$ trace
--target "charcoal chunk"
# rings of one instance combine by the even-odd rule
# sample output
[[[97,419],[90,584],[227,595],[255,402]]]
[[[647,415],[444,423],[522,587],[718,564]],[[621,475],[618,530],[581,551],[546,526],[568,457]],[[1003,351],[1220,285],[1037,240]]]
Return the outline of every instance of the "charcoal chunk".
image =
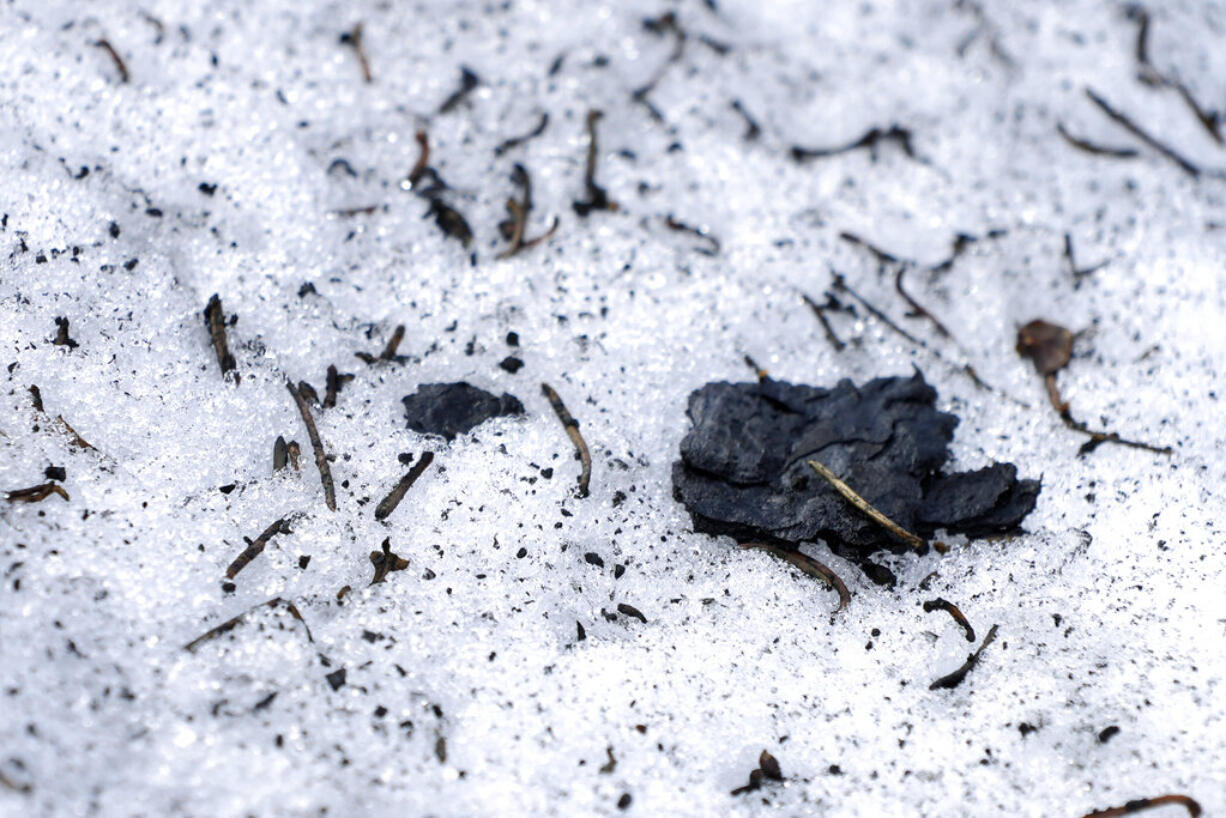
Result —
[[[464,382],[421,385],[416,393],[403,398],[409,428],[422,433],[440,435],[449,441],[494,417],[521,415],[525,411],[520,401],[508,393],[497,396]]]
[[[976,536],[1014,531],[1036,503],[1039,482],[1019,479],[1012,464],[996,464],[971,473],[942,474],[958,418],[935,408],[936,393],[918,372],[912,377],[879,378],[859,386],[846,379],[829,389],[768,380],[755,383],[710,383],[690,394],[688,414],[694,426],[680,444],[681,457],[673,466],[674,496],[689,510],[696,531],[786,546],[821,538],[842,554],[862,563],[870,552],[880,549],[902,551],[907,547],[851,505],[807,465],[808,459],[819,459],[870,503],[904,528],[926,537],[939,528]]]

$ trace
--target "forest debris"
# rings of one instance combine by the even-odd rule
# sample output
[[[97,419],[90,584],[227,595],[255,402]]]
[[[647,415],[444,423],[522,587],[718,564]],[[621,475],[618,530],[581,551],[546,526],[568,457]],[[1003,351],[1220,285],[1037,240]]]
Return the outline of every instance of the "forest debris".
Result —
[[[185,645],[184,649],[193,653],[197,647],[205,642],[216,638],[232,630],[244,620],[248,615],[262,608],[269,608],[284,607],[294,619],[303,624],[309,642],[314,641],[309,627],[295,605],[284,597],[277,597],[256,605],[211,629]]]
[[[931,612],[937,610],[943,610],[949,613],[958,625],[963,629],[967,641],[973,643],[975,639],[974,629],[965,616],[957,606],[939,597],[925,602],[922,607],[925,612]]]
[[[69,321],[67,317],[61,316],[57,316],[54,320],[57,327],[57,333],[52,343],[55,345],[65,346],[72,350],[76,348],[80,345],[69,336]]]
[[[390,536],[381,543],[381,551],[370,551],[369,558],[374,568],[374,576],[371,585],[383,582],[388,573],[405,570],[409,565],[409,560],[403,558],[391,551],[390,542]]]
[[[522,403],[508,392],[498,396],[464,382],[422,384],[415,393],[403,398],[408,428],[423,434],[439,435],[449,441],[492,418],[523,415],[524,409]]]
[[[314,451],[316,464],[319,471],[324,492],[326,505],[332,511],[336,511],[335,489],[329,464],[315,423],[305,398],[288,380],[286,386],[296,403],[305,425]]]
[[[439,115],[448,113],[460,104],[480,83],[480,77],[466,66],[460,66],[461,76],[459,88],[444,101],[438,110]]]
[[[1056,127],[1059,134],[1068,144],[1084,152],[1094,155],[1098,155],[1124,159],[1136,158],[1140,152],[1133,148],[1119,148],[1099,145],[1074,135],[1068,131],[1062,123],[1058,122]]]
[[[373,82],[373,77],[364,46],[363,39],[363,24],[360,22],[355,24],[351,30],[340,35],[339,42],[344,45],[351,46],[354,50],[360,66],[363,81],[368,84]]]
[[[993,624],[979,648],[969,655],[964,663],[954,671],[932,682],[929,687],[930,690],[945,689],[951,689],[957,687],[965,678],[968,673],[977,665],[984,650],[995,640],[998,630],[998,625]]]
[[[537,125],[530,131],[520,136],[508,138],[494,148],[494,152],[495,156],[500,156],[506,152],[525,143],[530,140],[539,136],[544,132],[548,125],[550,120],[548,112],[542,112]]]
[[[1079,450],[1079,455],[1088,454],[1104,443],[1113,443],[1161,454],[1170,454],[1174,451],[1168,446],[1162,447],[1139,441],[1122,438],[1117,433],[1090,430],[1085,423],[1074,419],[1068,402],[1062,400],[1056,382],[1056,374],[1067,365],[1071,358],[1073,334],[1065,328],[1037,318],[1019,329],[1016,347],[1019,355],[1032,361],[1036,370],[1044,379],[1050,402],[1066,427],[1091,438]]]
[[[296,440],[291,440],[287,446],[287,454],[291,465],[295,472],[300,471],[299,460],[301,452],[300,446]]]
[[[802,299],[815,315],[823,328],[826,338],[837,353],[844,350],[846,345],[838,338],[825,314],[827,309],[836,309],[840,306],[831,295],[827,294],[827,302],[820,305],[806,294],[801,293]]]
[[[691,234],[708,243],[708,247],[695,248],[697,252],[710,256],[718,255],[721,249],[721,242],[709,233],[706,229],[694,227],[678,220],[670,213],[665,219],[665,225],[671,230]]]
[[[273,462],[273,471],[279,471],[287,465],[288,459],[288,449],[287,444],[283,436],[279,435],[274,443]]]
[[[1081,280],[1106,266],[1109,262],[1105,260],[1089,267],[1082,268],[1077,265],[1075,258],[1071,233],[1064,233],[1064,256],[1066,260],[1075,285],[1079,285]]]
[[[1143,142],[1176,164],[1186,173],[1194,178],[1200,177],[1201,169],[1168,146],[1148,133],[1126,115],[1116,109],[1093,89],[1086,87],[1085,92],[1087,96],[1104,114],[1127,130]]]
[[[1086,814],[1083,818],[1117,818],[1153,808],[1168,805],[1180,805],[1184,807],[1192,818],[1198,818],[1202,813],[1202,808],[1200,804],[1189,796],[1178,794],[1169,794],[1153,798],[1145,798],[1128,801],[1123,806],[1094,811]]]
[[[1138,65],[1138,80],[1147,85],[1158,88],[1166,87],[1174,90],[1217,144],[1223,145],[1223,136],[1220,129],[1221,113],[1206,111],[1193,96],[1188,88],[1175,77],[1162,72],[1150,61],[1148,51],[1148,38],[1150,19],[1148,11],[1140,5],[1130,5],[1126,11],[1128,17],[1137,21],[1138,27],[1135,54]]]
[[[234,356],[229,352],[226,330],[226,321],[219,295],[215,293],[210,299],[203,313],[205,322],[214,348],[223,377],[228,377],[228,373],[234,372],[233,380],[237,386],[241,381],[241,376],[236,370],[236,362]]]
[[[595,182],[596,167],[599,149],[596,125],[604,114],[598,110],[589,110],[586,120],[589,139],[584,179],[586,200],[577,200],[572,204],[575,211],[580,217],[585,217],[595,210],[617,211],[619,207],[617,203],[609,199],[607,191]]]
[[[347,373],[343,374],[339,373],[335,365],[329,365],[326,376],[326,392],[324,400],[322,404],[324,408],[332,408],[336,406],[338,396],[344,384],[348,383],[354,379],[354,375]]]
[[[784,780],[779,763],[767,750],[763,750],[759,756],[758,767],[750,773],[748,783],[731,791],[731,795],[739,795],[760,789],[764,780],[780,781]]]
[[[107,39],[103,38],[96,41],[94,45],[104,50],[111,58],[115,65],[120,77],[120,82],[124,84],[128,83],[130,79],[129,71],[124,61],[113,46]]]
[[[374,515],[376,520],[384,520],[396,509],[409,489],[432,463],[434,456],[432,451],[425,451],[409,471],[401,478],[393,489],[380,501],[375,510]]]
[[[463,214],[446,203],[440,198],[431,198],[425,217],[434,216],[436,225],[445,235],[457,239],[466,247],[470,246],[473,238],[473,234],[469,225]]]
[[[879,145],[886,142],[895,142],[907,157],[913,160],[917,159],[912,143],[912,131],[894,124],[885,129],[873,127],[858,138],[845,144],[826,148],[808,148],[797,145],[791,148],[791,157],[797,162],[801,163],[814,159],[831,157],[866,147],[870,152],[871,161],[877,162]]]
[[[551,228],[543,234],[533,239],[525,239],[527,218],[533,206],[531,178],[523,164],[515,163],[511,177],[512,181],[522,188],[522,198],[519,202],[512,198],[506,199],[506,209],[511,217],[499,225],[502,234],[510,243],[509,247],[497,256],[498,259],[506,259],[525,249],[532,247],[550,238],[558,230],[559,220],[555,215]]]
[[[807,463],[828,482],[850,503],[897,537],[921,552],[926,551],[926,542],[921,538],[911,533],[900,526],[865,500],[849,486],[841,480],[827,467],[819,461],[811,459]]]
[[[402,323],[396,326],[385,346],[377,357],[365,352],[358,352],[354,355],[369,365],[373,365],[382,362],[392,362],[403,365],[409,358],[398,354],[398,348],[403,339],[406,329]],[[344,380],[351,380],[353,376],[347,375]]]
[[[1014,466],[998,463],[973,473],[942,474],[957,418],[935,408],[936,394],[919,373],[910,378],[881,378],[857,386],[847,379],[828,389],[766,379],[753,383],[709,383],[691,394],[687,412],[694,425],[681,442],[681,458],[673,466],[674,495],[690,512],[696,532],[731,536],[739,542],[759,542],[787,546],[823,538],[835,552],[864,567],[869,553],[883,547],[898,551],[914,546],[914,539],[898,543],[884,536],[880,526],[858,511],[826,480],[818,480],[806,460],[817,459],[838,469],[844,481],[859,488],[862,498],[906,531],[929,537],[938,527],[975,537],[1016,530],[1035,504],[1040,487],[1037,481],[1018,480]]]
[[[686,31],[679,25],[675,12],[669,11],[656,18],[645,18],[642,23],[644,29],[658,36],[663,36],[671,33],[674,37],[674,46],[669,56],[644,85],[634,90],[631,96],[633,100],[645,106],[654,121],[663,122],[663,114],[648,100],[648,96],[663,78],[672,64],[679,62],[683,55],[688,36]]]
[[[10,502],[35,503],[43,501],[54,494],[59,496],[66,501],[70,501],[70,497],[64,489],[55,483],[49,482],[27,488],[14,490],[6,492],[5,499]]]
[[[834,612],[837,613],[845,609],[850,603],[850,593],[846,585],[836,573],[823,563],[795,549],[766,543],[754,542],[740,543],[742,548],[756,548],[788,562],[806,574],[820,579],[838,593],[840,603]]]
[[[273,536],[280,533],[291,533],[289,527],[289,518],[285,517],[277,520],[266,528],[254,541],[246,538],[247,546],[233,561],[226,570],[226,579],[232,579],[240,572],[253,560],[260,555]]]
[[[742,102],[738,99],[734,99],[729,106],[740,115],[745,120],[746,126],[746,130],[743,136],[744,141],[755,141],[761,136],[761,129],[758,123],[748,112]]]
[[[542,383],[542,391],[559,419],[575,447],[581,463],[581,471],[578,481],[577,496],[581,498],[588,496],[591,473],[591,457],[587,444],[579,430],[579,423],[569,412],[556,391],[549,384]]]
[[[637,619],[646,625],[648,621],[644,614],[637,608],[627,603],[619,603],[617,606],[617,611],[622,614]]]

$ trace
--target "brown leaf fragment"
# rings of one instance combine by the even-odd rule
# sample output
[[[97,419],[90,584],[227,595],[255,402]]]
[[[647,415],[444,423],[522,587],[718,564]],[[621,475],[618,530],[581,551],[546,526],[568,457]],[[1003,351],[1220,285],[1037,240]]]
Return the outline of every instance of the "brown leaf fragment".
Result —
[[[1198,802],[1188,796],[1179,794],[1170,794],[1157,797],[1138,799],[1127,802],[1122,806],[1089,812],[1082,818],[1115,818],[1136,813],[1144,810],[1167,805],[1183,805],[1192,818],[1198,818],[1202,813],[1202,808]]]
[[[1017,342],[1017,351],[1023,357],[1031,360],[1037,372],[1043,376],[1053,375],[1066,366],[1071,358],[1073,339],[1073,333],[1064,327],[1040,319],[1036,319],[1028,323],[1018,331]]]
[[[368,556],[374,568],[374,576],[371,585],[383,582],[389,572],[405,570],[409,565],[409,561],[395,554],[391,550],[390,537],[385,539],[381,545],[381,551],[372,551]]]
[[[49,482],[32,487],[6,492],[5,498],[10,502],[36,503],[45,500],[53,494],[59,495],[66,501],[70,500],[68,493],[61,487],[54,483]]]
[[[759,767],[766,778],[777,781],[782,781],[783,777],[779,763],[774,756],[764,749],[761,753],[759,759]]]

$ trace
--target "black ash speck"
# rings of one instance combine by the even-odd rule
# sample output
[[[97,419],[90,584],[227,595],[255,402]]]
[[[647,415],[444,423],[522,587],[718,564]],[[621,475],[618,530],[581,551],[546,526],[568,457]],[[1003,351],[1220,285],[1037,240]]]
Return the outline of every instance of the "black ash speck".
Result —
[[[689,510],[696,531],[788,546],[821,538],[840,554],[866,567],[868,555],[879,548],[899,552],[908,548],[852,506],[809,467],[807,460],[820,460],[871,504],[905,529],[927,537],[940,528],[974,537],[1012,532],[1034,507],[1041,486],[1036,480],[1018,480],[1014,465],[1000,462],[974,472],[943,474],[957,417],[935,409],[936,392],[918,372],[914,377],[879,378],[858,387],[846,379],[829,389],[765,380],[755,383],[710,383],[690,394],[688,414],[694,426],[681,442],[681,458],[673,467],[674,496]]]

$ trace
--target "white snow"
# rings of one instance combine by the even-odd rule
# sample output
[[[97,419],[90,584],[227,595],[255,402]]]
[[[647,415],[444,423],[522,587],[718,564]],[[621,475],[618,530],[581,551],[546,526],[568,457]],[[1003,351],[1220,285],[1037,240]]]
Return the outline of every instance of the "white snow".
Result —
[[[0,490],[38,485],[48,465],[65,466],[70,498],[0,505],[0,815],[618,815],[694,815],[1079,815],[1137,798],[1186,792],[1214,815],[1226,811],[1223,498],[1222,372],[1226,361],[1226,156],[1176,94],[1136,81],[1135,26],[1120,3],[896,2],[623,2],[7,2],[0,11],[0,358]],[[1022,535],[888,559],[901,580],[894,592],[875,586],[819,543],[808,549],[847,579],[854,600],[840,615],[829,590],[769,556],[694,532],[670,485],[689,392],[711,380],[749,380],[746,353],[780,379],[819,385],[921,370],[959,417],[953,468],[1010,460],[1044,487]],[[1225,9],[1218,3],[1166,2],[1151,7],[1150,57],[1209,109],[1226,109]],[[1175,449],[1169,457],[1107,444],[1083,459],[1013,340],[1018,326],[1038,316],[1083,332],[1058,383],[1079,418]],[[406,430],[400,399],[421,384],[461,380],[522,399],[526,417],[492,422],[447,445]],[[844,230],[929,265],[945,259],[955,233],[1008,232],[973,245],[944,275],[909,274],[910,291],[952,329],[955,345],[912,317],[870,255],[838,238]],[[831,316],[848,349],[835,353],[799,293],[822,300],[834,271],[955,365],[949,366],[867,316]],[[306,379],[322,394],[328,364],[355,375],[333,409],[314,411],[337,483],[338,511],[327,511],[306,432],[283,383]],[[423,217],[427,202],[401,187],[418,154],[418,128],[476,235],[470,253]],[[532,237],[560,219],[557,236],[508,260],[496,261],[514,161],[533,173]],[[928,683],[962,663],[969,646],[950,617],[920,607],[937,595],[959,604],[981,636],[995,623],[1000,635],[959,688],[930,692]],[[838,145],[894,123],[912,130],[917,162],[891,144],[797,165],[789,147]],[[1084,95],[1087,85],[1207,171],[1195,179],[1105,117]],[[556,387],[593,448],[592,496],[576,499],[574,450],[539,387]],[[597,178],[621,208],[580,219],[588,109],[602,109]],[[663,123],[630,98],[670,57],[674,39],[644,31],[642,20],[672,9],[690,37],[649,96]],[[222,298],[242,385],[223,380],[201,314],[213,292]],[[406,470],[397,455],[430,449],[437,458],[385,525],[372,509]],[[223,592],[224,569],[274,519],[301,514]],[[274,596],[293,602],[313,635],[282,606],[256,608],[231,632],[187,652],[189,640]],[[764,748],[777,757],[787,780],[734,798]],[[411,566],[372,587],[369,556],[386,537]],[[1130,161],[1085,155],[1057,136],[1056,122],[1093,143],[1140,150]],[[379,353],[398,323],[408,364],[365,365],[354,352]],[[483,83],[449,114],[436,114],[464,65]],[[276,436],[302,444],[301,472],[271,472]],[[366,85],[343,34],[359,21],[375,81]],[[702,241],[664,226],[668,214],[720,239],[718,256],[697,254]],[[1075,287],[1062,254],[1067,231],[1081,265],[1109,262]],[[496,157],[495,145],[531,130],[545,111],[543,135]],[[746,143],[734,98],[761,124],[761,139]],[[56,316],[67,316],[77,349],[53,345]],[[968,361],[999,393],[983,392],[955,370]],[[105,38],[127,63],[129,83],[97,41]],[[497,367],[512,352],[527,364],[514,376]],[[625,602],[647,617],[605,619]],[[59,416],[96,449],[75,447]]]

